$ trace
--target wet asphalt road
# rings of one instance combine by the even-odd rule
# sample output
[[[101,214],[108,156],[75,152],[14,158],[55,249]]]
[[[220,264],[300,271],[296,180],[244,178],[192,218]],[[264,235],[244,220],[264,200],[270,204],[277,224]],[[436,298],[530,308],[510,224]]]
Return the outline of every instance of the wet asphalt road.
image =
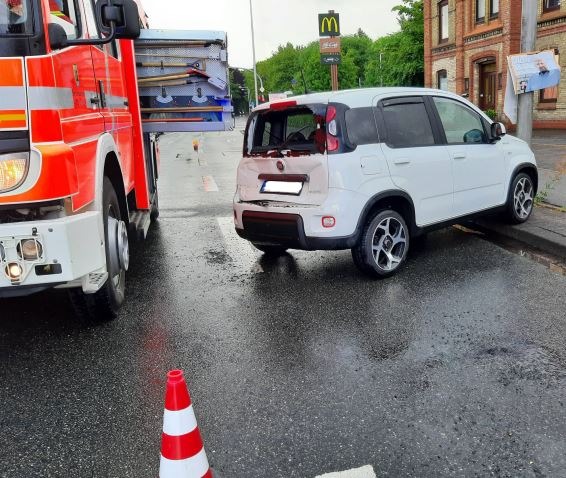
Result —
[[[242,132],[206,136],[199,157],[189,150],[192,136],[168,135],[162,140],[161,217],[144,244],[134,249],[128,281],[129,297],[119,320],[96,327],[83,327],[74,319],[64,293],[44,293],[31,298],[1,301],[0,334],[0,477],[148,477],[157,476],[166,370],[179,367],[185,370],[208,457],[220,477],[308,477],[372,464],[378,477],[503,476],[552,477],[566,475],[566,278],[473,235],[452,228],[433,234],[415,251],[405,269],[393,279],[375,282],[358,275],[348,252],[293,252],[278,260],[267,260],[230,234],[231,199]],[[202,176],[212,176],[220,191],[205,193]]]

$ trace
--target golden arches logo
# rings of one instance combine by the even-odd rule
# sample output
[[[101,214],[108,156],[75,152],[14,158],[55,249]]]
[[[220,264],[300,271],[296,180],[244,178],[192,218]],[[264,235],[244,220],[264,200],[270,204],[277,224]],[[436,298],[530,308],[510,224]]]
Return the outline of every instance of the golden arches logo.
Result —
[[[338,23],[336,17],[324,17],[321,22],[321,32],[324,33],[328,32],[331,33],[339,33]]]

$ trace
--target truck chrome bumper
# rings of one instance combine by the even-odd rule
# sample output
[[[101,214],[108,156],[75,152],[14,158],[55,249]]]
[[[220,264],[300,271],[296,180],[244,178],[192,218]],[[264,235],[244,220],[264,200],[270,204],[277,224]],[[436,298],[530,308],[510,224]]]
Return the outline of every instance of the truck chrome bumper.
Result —
[[[92,273],[106,273],[105,252],[101,217],[99,212],[88,212],[58,219],[41,221],[0,224],[0,297],[23,295],[54,286],[61,286],[73,281],[79,286],[88,282],[88,276]]]

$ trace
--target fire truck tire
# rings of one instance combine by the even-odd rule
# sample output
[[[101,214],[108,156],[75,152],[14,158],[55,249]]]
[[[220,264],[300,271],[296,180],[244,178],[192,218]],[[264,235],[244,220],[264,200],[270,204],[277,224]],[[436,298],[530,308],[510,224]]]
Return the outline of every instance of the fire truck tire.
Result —
[[[152,222],[155,222],[158,218],[160,214],[159,207],[158,193],[156,189],[154,196],[154,198],[150,211],[150,218]]]
[[[112,270],[109,234],[109,227],[113,222],[122,220],[118,198],[110,178],[104,177],[103,190],[103,215],[106,250],[106,259],[109,276],[103,287],[96,294],[86,294],[80,289],[70,289],[70,299],[77,316],[81,321],[91,323],[101,323],[115,319],[124,300],[125,294],[125,273],[128,266],[120,267],[118,273],[112,276]]]

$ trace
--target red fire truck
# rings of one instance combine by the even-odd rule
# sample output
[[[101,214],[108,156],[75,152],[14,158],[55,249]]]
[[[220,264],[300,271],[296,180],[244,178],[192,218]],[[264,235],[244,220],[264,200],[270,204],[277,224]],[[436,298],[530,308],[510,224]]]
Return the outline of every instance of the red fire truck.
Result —
[[[128,237],[144,237],[152,220],[158,216],[157,176],[158,150],[155,138],[159,122],[145,113],[139,95],[136,54],[132,40],[140,35],[145,19],[141,6],[131,0],[0,0],[0,297],[23,296],[50,288],[68,288],[73,305],[82,316],[91,320],[106,320],[115,317],[124,300],[126,273],[129,261]],[[159,82],[172,76],[167,74],[148,78],[153,88],[164,89]],[[144,131],[144,120],[152,129]],[[206,73],[194,68],[203,79]]]

